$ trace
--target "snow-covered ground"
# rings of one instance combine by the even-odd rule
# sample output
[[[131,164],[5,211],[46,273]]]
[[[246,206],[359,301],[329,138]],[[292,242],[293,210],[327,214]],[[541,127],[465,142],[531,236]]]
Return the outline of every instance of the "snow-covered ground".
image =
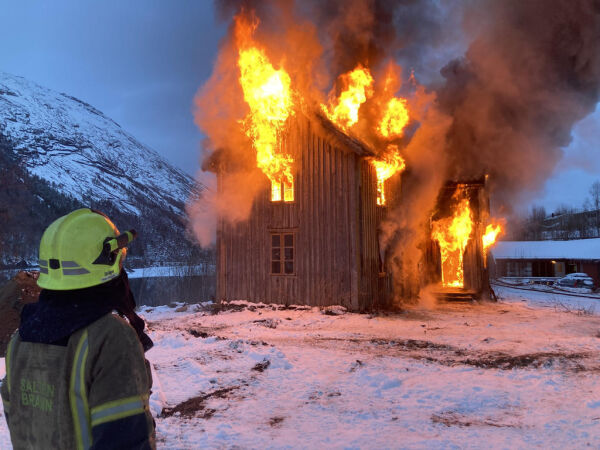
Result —
[[[398,314],[372,315],[346,314],[328,315],[315,308],[287,309],[236,302],[218,313],[211,304],[142,309],[156,346],[146,354],[154,369],[154,386],[150,404],[156,418],[159,448],[177,449],[210,448],[570,448],[600,448],[600,318],[574,306],[568,310],[554,305],[547,294],[504,289],[498,291],[503,300],[496,304],[446,304],[431,308],[412,308]],[[5,423],[0,420],[0,448],[6,448],[8,437]],[[542,306],[543,299],[537,295],[546,295],[549,306]]]
[[[582,315],[600,315],[600,298],[592,298],[584,296],[571,295],[554,291],[550,287],[540,286],[534,287],[541,291],[523,289],[497,285],[494,285],[493,288],[497,295],[506,302],[526,302],[528,305],[543,308],[548,308],[559,311],[572,312]],[[544,288],[548,288],[549,292],[542,292]],[[585,292],[584,295],[589,295]]]
[[[128,269],[128,278],[132,279],[139,278],[170,277],[175,277],[194,276],[211,274],[215,274],[215,267],[211,264],[202,264],[204,265],[188,266],[163,266]]]

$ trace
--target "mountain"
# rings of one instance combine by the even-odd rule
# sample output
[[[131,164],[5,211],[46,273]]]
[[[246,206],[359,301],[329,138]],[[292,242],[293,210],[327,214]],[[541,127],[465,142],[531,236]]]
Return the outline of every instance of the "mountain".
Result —
[[[143,145],[114,121],[90,105],[71,96],[45,88],[24,78],[0,72],[0,203],[0,263],[10,265],[23,259],[27,262],[35,261],[39,239],[43,230],[51,221],[77,207],[87,206],[106,212],[122,229],[139,227],[140,241],[130,253],[146,264],[189,259],[194,247],[193,241],[186,232],[185,203],[190,196],[200,196],[204,187],[196,184],[190,176],[172,166],[156,152]]]

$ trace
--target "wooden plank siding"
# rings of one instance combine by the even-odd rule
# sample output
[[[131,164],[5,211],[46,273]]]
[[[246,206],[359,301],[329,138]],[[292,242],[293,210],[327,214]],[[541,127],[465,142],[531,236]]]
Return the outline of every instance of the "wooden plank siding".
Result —
[[[290,203],[270,201],[270,184],[265,176],[265,187],[254,201],[249,219],[232,225],[219,219],[217,234],[217,299],[222,300],[235,300],[242,299],[257,302],[323,306],[341,304],[352,310],[370,309],[378,299],[379,251],[377,241],[378,209],[376,205],[376,186],[374,170],[364,157],[344,146],[342,140],[329,138],[323,127],[316,126],[307,119],[300,117],[294,121],[282,141],[283,148],[295,159],[295,201]],[[275,232],[291,232],[295,235],[294,275],[271,275],[271,234]]]

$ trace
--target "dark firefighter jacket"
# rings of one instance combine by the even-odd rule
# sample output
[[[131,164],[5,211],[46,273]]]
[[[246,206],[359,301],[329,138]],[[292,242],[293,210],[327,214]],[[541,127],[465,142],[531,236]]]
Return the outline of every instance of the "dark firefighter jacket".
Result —
[[[153,420],[149,411],[148,400],[152,379],[137,332],[124,319],[95,307],[99,303],[95,301],[70,302],[62,306],[59,300],[47,299],[42,295],[36,309],[28,315],[23,313],[20,331],[13,336],[8,346],[5,360],[6,376],[0,388],[6,418],[15,450],[27,449],[155,449]],[[81,326],[83,318],[94,321]]]

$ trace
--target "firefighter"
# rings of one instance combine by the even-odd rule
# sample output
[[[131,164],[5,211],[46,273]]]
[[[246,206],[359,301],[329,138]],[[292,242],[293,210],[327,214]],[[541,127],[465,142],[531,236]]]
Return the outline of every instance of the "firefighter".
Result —
[[[20,326],[8,345],[6,356],[6,376],[1,385],[1,395],[14,449],[155,449],[153,419],[149,411],[148,400],[152,381],[148,363],[143,352],[152,346],[152,341],[144,332],[144,321],[134,313],[135,303],[122,265],[127,245],[135,236],[134,230],[121,234],[105,214],[88,209],[80,209],[58,219],[47,228],[41,239],[39,254],[40,273],[38,283],[42,289],[38,303],[27,304],[22,312]]]

